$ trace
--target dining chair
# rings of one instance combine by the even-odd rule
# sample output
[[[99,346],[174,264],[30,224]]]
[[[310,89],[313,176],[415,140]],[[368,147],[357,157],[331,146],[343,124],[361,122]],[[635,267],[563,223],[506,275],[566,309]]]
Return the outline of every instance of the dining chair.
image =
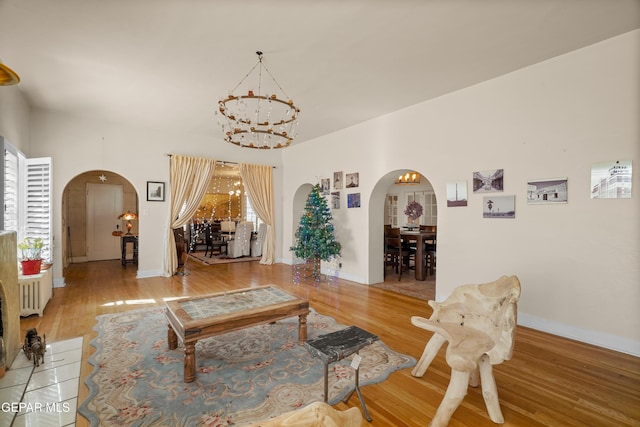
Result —
[[[400,280],[403,272],[403,266],[408,270],[410,264],[411,250],[403,244],[399,228],[390,228],[385,236],[385,257],[384,274],[386,278],[386,266],[392,266],[398,274],[398,280]],[[414,260],[415,258],[415,252],[414,254]]]
[[[268,229],[268,225],[265,223],[261,223],[258,228],[257,234],[255,236],[251,241],[251,247],[250,251],[252,257],[262,256],[263,248],[264,243]]]
[[[436,238],[425,242],[423,249],[425,270],[428,274],[433,275],[435,270],[436,264],[437,240]],[[420,231],[422,232],[437,233],[437,226],[433,225],[420,225]]]
[[[233,234],[236,230],[236,225],[235,221],[230,220],[228,221],[221,221],[220,225],[221,227],[221,232],[228,234]]]
[[[228,256],[231,258],[236,258],[250,255],[250,242],[253,229],[253,222],[242,222],[237,224],[234,237],[227,242]]]
[[[206,231],[205,240],[205,257],[209,252],[209,257],[212,258],[215,249],[220,256],[223,252],[222,249],[224,248],[226,254],[227,251],[227,245],[228,245],[223,236],[220,232],[213,232],[211,227]]]

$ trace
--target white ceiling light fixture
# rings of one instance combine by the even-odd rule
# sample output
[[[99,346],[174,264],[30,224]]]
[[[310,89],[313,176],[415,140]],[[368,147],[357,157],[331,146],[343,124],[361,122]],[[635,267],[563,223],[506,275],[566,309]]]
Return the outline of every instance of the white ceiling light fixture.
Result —
[[[263,62],[263,55],[262,51],[257,51],[258,61],[249,72],[227,96],[219,101],[218,122],[222,127],[226,141],[241,147],[260,149],[272,149],[283,148],[289,145],[295,137],[298,120],[299,109],[284,91]],[[262,72],[264,68],[275,85],[271,88],[262,88]],[[241,89],[241,86],[256,69],[258,74],[257,80],[252,87],[248,81]],[[243,94],[237,95],[235,91],[242,91]],[[281,93],[275,93],[278,89]],[[267,91],[272,88],[273,92]]]

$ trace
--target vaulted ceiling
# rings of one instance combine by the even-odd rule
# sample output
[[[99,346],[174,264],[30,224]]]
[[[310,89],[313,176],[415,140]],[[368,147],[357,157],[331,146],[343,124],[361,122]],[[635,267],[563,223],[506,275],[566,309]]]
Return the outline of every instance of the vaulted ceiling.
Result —
[[[223,139],[214,114],[219,100],[242,79],[257,61],[256,50],[264,51],[264,63],[301,110],[298,143],[473,85],[640,27],[640,0],[297,0],[190,1],[178,0],[0,0],[0,59],[21,76],[19,88],[33,108],[114,122]]]

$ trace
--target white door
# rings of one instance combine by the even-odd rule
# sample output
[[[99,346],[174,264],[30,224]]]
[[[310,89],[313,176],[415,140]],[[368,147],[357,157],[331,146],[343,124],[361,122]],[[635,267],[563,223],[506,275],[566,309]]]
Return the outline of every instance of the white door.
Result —
[[[122,213],[123,189],[121,185],[97,184],[88,183],[87,186],[87,226],[86,230],[87,236],[86,240],[87,246],[87,261],[93,261],[117,259],[121,258],[121,253],[120,238],[112,235],[113,231],[122,226],[121,221],[117,219]]]

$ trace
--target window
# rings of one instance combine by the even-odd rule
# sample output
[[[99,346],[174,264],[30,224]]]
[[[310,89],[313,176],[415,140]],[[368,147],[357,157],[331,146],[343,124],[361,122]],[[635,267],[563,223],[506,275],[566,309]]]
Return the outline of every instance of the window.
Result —
[[[254,231],[257,231],[259,226],[262,222],[258,217],[253,208],[250,202],[250,200],[247,194],[245,192],[245,205],[246,207],[245,220],[254,224]]]
[[[1,174],[2,184],[0,188],[4,201],[1,222],[3,229],[17,232],[18,243],[27,237],[36,238],[42,238],[44,245],[42,255],[44,262],[51,262],[52,257],[51,216],[51,158],[44,158],[28,159],[19,151],[3,138],[0,137],[3,157]]]
[[[394,194],[387,194],[385,205],[386,210],[385,211],[385,215],[384,224],[391,224],[391,226],[395,228],[399,227],[398,222],[398,195]]]

